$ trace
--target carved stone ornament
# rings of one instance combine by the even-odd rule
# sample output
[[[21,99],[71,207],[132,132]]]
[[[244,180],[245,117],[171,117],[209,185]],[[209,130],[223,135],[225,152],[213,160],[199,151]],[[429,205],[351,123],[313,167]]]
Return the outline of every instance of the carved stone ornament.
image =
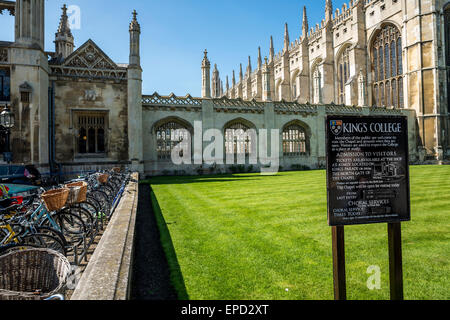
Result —
[[[95,101],[97,97],[97,94],[95,90],[85,90],[85,93],[84,100],[89,101]]]

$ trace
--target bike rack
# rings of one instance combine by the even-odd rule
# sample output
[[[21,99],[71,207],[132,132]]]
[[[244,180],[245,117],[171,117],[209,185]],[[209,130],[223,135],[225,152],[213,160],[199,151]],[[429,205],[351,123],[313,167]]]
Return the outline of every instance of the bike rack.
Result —
[[[100,219],[97,218],[94,228],[87,233],[82,235],[82,242],[68,248],[72,249],[74,261],[74,265],[79,266],[83,260],[88,263],[87,254],[88,256],[88,251],[91,246],[95,241],[95,238],[104,230],[115,211],[123,195],[125,188],[129,181],[128,175],[124,180],[119,190],[115,196],[112,202],[111,208],[109,214],[100,213]],[[97,215],[99,214],[97,211]]]

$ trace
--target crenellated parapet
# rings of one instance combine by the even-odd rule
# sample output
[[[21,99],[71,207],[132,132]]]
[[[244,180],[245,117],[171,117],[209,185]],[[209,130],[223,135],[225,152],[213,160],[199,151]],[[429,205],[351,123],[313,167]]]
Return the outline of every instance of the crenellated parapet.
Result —
[[[318,114],[319,110],[324,110],[325,114],[336,115],[363,115],[367,113],[379,115],[401,115],[405,112],[401,109],[372,107],[365,107],[330,104],[316,104],[292,102],[283,100],[274,102],[270,101],[244,100],[240,98],[232,99],[225,97],[214,99],[195,98],[188,94],[183,97],[179,97],[172,93],[168,96],[160,95],[156,92],[151,95],[142,95],[142,106],[146,108],[173,111],[181,111],[200,112],[203,106],[206,101],[211,102],[215,112],[234,113],[252,113],[263,114],[269,105],[273,105],[275,114],[297,115],[301,115],[305,116]]]
[[[355,6],[359,3],[356,1],[351,0],[349,4],[350,5],[348,5],[344,3],[341,10],[339,10],[339,8],[336,9],[333,21],[332,22],[333,28],[335,28],[341,24],[346,22],[350,19],[352,18],[353,8]]]
[[[172,93],[167,96],[160,95],[156,92],[151,95],[142,95],[142,107],[148,109],[166,111],[174,111],[197,112],[202,112],[202,101],[206,99],[198,98],[194,98],[189,94],[184,97],[178,97]]]

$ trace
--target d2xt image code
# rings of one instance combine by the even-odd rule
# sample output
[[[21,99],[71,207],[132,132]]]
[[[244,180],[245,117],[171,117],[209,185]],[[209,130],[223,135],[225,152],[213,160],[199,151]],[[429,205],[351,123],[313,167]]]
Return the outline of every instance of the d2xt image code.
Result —
[[[251,305],[238,304],[234,305],[226,305],[223,307],[217,307],[195,306],[190,305],[181,308],[181,315],[186,316],[190,316],[194,315],[201,316],[206,316],[209,318],[213,318],[218,315],[235,316],[264,316],[268,314],[269,309],[269,305]]]

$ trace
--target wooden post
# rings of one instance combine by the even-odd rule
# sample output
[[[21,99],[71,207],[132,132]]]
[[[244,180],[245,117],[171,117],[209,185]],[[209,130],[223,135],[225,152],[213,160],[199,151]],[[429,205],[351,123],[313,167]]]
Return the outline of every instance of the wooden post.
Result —
[[[334,294],[335,300],[346,300],[346,285],[345,262],[345,247],[344,226],[336,226],[332,228],[332,241],[333,263],[333,270],[334,290]]]
[[[390,294],[391,300],[404,300],[403,283],[402,260],[401,226],[401,223],[388,223],[388,234],[389,256],[389,262],[390,284]]]

